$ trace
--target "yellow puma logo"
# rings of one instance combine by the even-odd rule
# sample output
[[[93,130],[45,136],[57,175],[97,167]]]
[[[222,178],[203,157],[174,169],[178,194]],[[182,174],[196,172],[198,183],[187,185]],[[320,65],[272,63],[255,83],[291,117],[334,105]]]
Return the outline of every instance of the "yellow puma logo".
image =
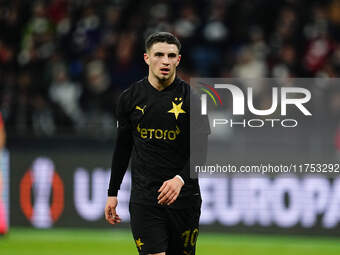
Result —
[[[141,111],[143,115],[144,113],[144,111],[146,107],[146,106],[145,104],[143,108],[142,108],[138,106],[136,106],[136,109]]]

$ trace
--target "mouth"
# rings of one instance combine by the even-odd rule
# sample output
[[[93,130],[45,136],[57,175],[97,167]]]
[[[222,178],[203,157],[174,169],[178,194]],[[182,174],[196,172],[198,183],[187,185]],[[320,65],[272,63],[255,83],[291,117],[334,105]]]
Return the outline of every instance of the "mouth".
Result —
[[[161,68],[160,71],[161,74],[165,75],[169,74],[170,70],[169,68],[163,67],[165,68]]]

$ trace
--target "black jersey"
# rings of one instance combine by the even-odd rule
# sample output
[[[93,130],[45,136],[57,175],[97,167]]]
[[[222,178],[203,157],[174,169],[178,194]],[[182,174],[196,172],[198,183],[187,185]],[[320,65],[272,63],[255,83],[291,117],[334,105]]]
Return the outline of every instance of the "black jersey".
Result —
[[[150,84],[147,78],[144,79],[134,84],[122,93],[119,99],[116,111],[116,115],[118,122],[118,136],[124,137],[124,141],[117,140],[116,150],[125,151],[124,155],[119,156],[115,155],[113,159],[112,170],[109,191],[109,195],[116,195],[126,168],[128,159],[131,151],[132,188],[130,202],[135,203],[157,205],[158,190],[165,181],[179,175],[184,179],[185,184],[182,188],[179,196],[172,207],[182,207],[189,206],[193,203],[200,202],[200,193],[197,179],[192,179],[188,178],[189,172],[188,166],[190,147],[190,138],[189,134],[190,124],[190,86],[178,78],[170,85],[160,92]],[[125,146],[123,148],[117,146]]]

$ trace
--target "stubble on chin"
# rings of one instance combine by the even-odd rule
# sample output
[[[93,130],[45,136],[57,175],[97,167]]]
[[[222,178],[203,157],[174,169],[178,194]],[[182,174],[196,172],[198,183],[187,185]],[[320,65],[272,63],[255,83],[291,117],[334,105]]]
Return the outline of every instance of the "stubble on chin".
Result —
[[[169,78],[170,80],[170,77],[162,76],[156,76],[159,82],[163,83],[164,82],[168,80]]]
[[[160,77],[157,79],[161,82],[164,82],[168,80],[168,78],[164,77]]]

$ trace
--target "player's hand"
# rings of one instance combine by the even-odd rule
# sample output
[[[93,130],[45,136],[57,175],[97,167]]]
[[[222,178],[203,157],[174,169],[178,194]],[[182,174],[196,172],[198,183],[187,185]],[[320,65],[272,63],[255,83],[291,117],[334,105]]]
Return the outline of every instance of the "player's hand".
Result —
[[[109,223],[113,225],[121,222],[121,218],[119,216],[116,212],[116,208],[118,203],[118,201],[117,197],[113,196],[115,197],[108,197],[105,209],[105,218]]]
[[[161,205],[167,204],[165,205],[170,205],[175,202],[180,192],[183,185],[184,185],[182,181],[177,177],[175,175],[175,177],[169,180],[165,181],[158,191],[160,193],[157,199],[158,199],[158,204],[163,204]]]

